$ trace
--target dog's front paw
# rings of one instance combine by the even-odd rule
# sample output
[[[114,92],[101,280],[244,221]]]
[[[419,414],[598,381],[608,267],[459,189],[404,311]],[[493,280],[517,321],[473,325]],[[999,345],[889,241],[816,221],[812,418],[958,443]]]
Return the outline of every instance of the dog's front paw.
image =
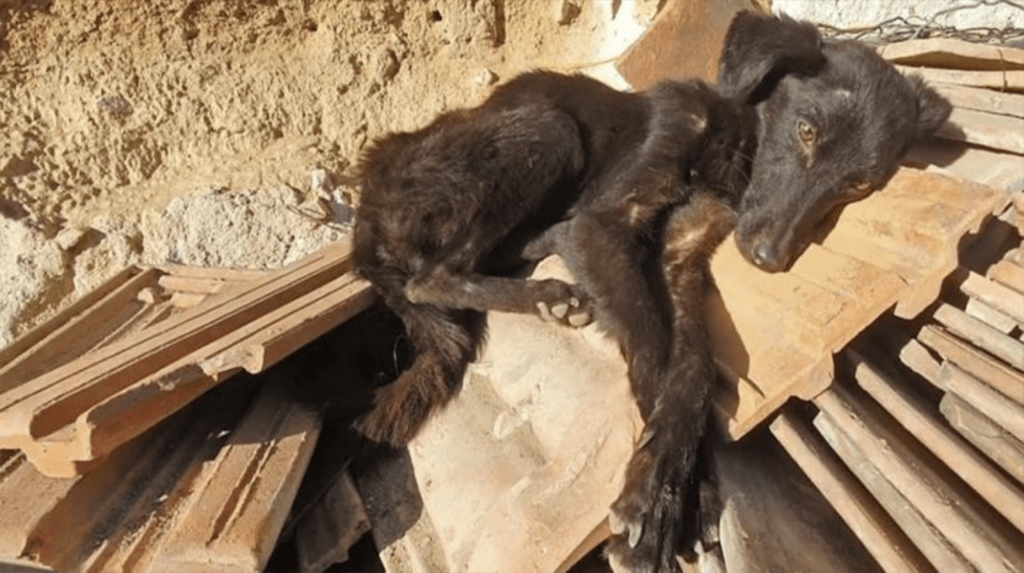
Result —
[[[697,488],[690,482],[697,440],[692,437],[684,438],[689,443],[682,443],[676,434],[669,432],[660,435],[649,428],[640,445],[634,453],[627,467],[623,490],[611,508],[609,520],[613,535],[606,548],[606,554],[614,572],[651,573],[679,572],[680,567],[677,557],[686,541],[682,538],[695,533],[695,524],[688,522],[698,519],[698,499],[693,494]]]
[[[588,298],[582,289],[578,286],[556,280],[537,281],[538,289],[535,305],[541,319],[550,322],[558,322],[565,325],[575,327],[582,327],[592,322],[593,318]]]

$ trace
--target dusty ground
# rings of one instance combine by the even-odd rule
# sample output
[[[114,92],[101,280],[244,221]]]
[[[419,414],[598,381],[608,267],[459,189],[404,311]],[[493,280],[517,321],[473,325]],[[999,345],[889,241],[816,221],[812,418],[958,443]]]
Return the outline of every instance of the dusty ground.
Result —
[[[664,0],[585,2],[581,0],[387,0],[328,2],[277,0],[123,2],[115,0],[0,0],[0,346],[129,263],[165,261],[245,267],[274,267],[292,260],[344,234],[359,191],[350,185],[354,166],[366,141],[392,130],[409,130],[425,124],[439,112],[481,101],[492,85],[524,69],[598,70],[648,23]]]

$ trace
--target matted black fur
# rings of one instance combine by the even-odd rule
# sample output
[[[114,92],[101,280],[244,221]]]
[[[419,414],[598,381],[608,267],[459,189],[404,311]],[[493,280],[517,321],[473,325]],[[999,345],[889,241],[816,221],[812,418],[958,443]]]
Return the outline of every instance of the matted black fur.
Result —
[[[362,193],[355,229],[356,265],[405,324],[416,355],[410,368],[376,395],[374,408],[358,425],[370,439],[397,445],[407,444],[430,415],[453,398],[483,339],[485,310],[536,313],[545,319],[579,326],[592,318],[619,343],[629,367],[631,386],[647,427],[627,468],[625,487],[612,508],[614,536],[607,551],[617,567],[635,571],[673,571],[685,537],[694,533],[691,473],[707,417],[714,371],[702,313],[708,256],[735,223],[732,207],[739,206],[736,240],[747,259],[766,270],[781,270],[790,263],[831,209],[880,186],[893,172],[911,142],[934,131],[949,115],[950,106],[916,79],[906,79],[866,47],[853,42],[824,43],[812,24],[743,12],[735,18],[727,35],[717,88],[697,81],[663,83],[644,93],[622,93],[586,77],[535,71],[511,80],[477,108],[445,114],[420,131],[390,135],[372,144],[361,165]],[[565,258],[580,285],[514,278],[512,268],[556,252]]]

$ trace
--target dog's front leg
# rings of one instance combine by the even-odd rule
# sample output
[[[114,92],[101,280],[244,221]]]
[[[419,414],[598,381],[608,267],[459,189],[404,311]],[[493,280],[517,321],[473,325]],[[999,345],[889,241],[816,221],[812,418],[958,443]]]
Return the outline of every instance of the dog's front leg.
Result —
[[[580,287],[555,279],[536,280],[486,276],[479,274],[457,274],[444,267],[438,267],[425,277],[413,279],[405,288],[406,297],[414,304],[427,304],[446,308],[538,314],[545,321],[556,321],[574,327],[584,326],[590,322],[591,316],[587,297]]]

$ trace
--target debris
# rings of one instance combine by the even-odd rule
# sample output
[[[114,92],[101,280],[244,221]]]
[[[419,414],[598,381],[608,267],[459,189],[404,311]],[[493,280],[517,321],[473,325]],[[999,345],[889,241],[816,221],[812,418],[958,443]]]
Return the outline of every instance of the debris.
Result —
[[[344,242],[256,280],[220,282],[236,286],[223,292],[215,279],[191,276],[163,280],[174,292],[168,304],[181,306],[181,296],[193,297],[195,305],[168,318],[152,319],[164,303],[147,307],[136,295],[144,287],[161,286],[155,268],[141,273],[126,287],[116,291],[117,311],[130,314],[129,322],[145,324],[137,333],[98,347],[56,367],[51,366],[34,378],[0,394],[0,446],[22,449],[43,473],[67,478],[82,471],[82,464],[100,459],[241,369],[254,373],[265,370],[292,352],[369,306],[374,298],[367,284],[348,273],[351,267],[349,244]],[[86,311],[80,321],[70,321],[68,326],[87,329],[86,339],[95,341],[98,330],[88,322],[108,318],[105,313]],[[21,373],[32,372],[32,353],[56,351],[60,346],[42,344],[39,349],[25,348],[27,358],[16,358]]]
[[[348,558],[348,551],[362,535],[370,530],[370,522],[354,482],[346,470],[326,494],[323,501],[314,507],[298,524],[295,543],[301,571],[324,571],[332,564],[345,562]]]
[[[160,552],[155,568],[160,570],[203,573],[217,571],[262,571],[269,558],[292,503],[319,435],[321,420],[317,412],[288,398],[286,388],[294,382],[283,377],[265,384],[264,389],[212,463],[209,476],[192,495],[189,512],[179,523]]]
[[[567,26],[572,24],[578,17],[582,9],[576,0],[560,0],[557,5],[556,18],[557,23],[562,26]]]
[[[642,37],[633,44],[617,61],[616,68],[625,80],[636,90],[647,89],[663,79],[683,79],[695,77],[711,82],[717,77],[718,61],[726,32],[733,17],[737,11],[747,8],[749,3],[742,0],[698,0],[683,2],[667,2]]]

